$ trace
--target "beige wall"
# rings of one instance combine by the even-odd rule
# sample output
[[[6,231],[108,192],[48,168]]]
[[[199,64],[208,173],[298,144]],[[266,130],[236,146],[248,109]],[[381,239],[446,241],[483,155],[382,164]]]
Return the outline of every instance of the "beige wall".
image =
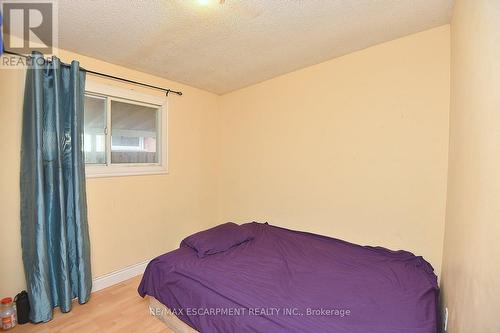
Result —
[[[283,76],[222,96],[221,103],[221,160],[219,190],[219,221],[232,220],[239,222],[255,220],[268,221],[272,224],[324,234],[358,243],[379,245],[395,249],[406,249],[423,256],[440,272],[445,210],[448,138],[449,90],[449,25],[434,29],[376,46]]]
[[[499,203],[500,197],[500,2],[492,0],[456,0],[451,29],[452,70],[451,91],[450,136],[448,190],[442,285],[444,297],[443,303],[450,311],[449,333],[465,333],[476,332],[487,333],[500,332],[500,322],[497,311],[500,307],[500,207]]]
[[[191,233],[216,223],[215,193],[216,121],[219,96],[169,81],[82,56],[60,51],[62,60],[79,59],[83,67],[184,91],[183,97],[173,96],[169,98],[169,175],[164,175],[87,179],[88,211],[92,251],[93,276],[98,276],[145,260],[177,247],[181,239]],[[0,150],[1,154],[0,191],[0,295],[15,295],[24,285],[19,232],[19,177],[22,103],[25,71],[19,70],[0,70]]]

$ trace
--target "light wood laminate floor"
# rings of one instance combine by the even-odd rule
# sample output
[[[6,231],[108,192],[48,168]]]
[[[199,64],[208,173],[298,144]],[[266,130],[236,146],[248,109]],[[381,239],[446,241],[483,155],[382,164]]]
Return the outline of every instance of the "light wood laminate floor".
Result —
[[[149,299],[143,299],[138,295],[137,290],[141,277],[139,276],[92,294],[90,301],[86,304],[80,305],[75,301],[71,312],[64,314],[57,309],[54,310],[54,319],[48,323],[19,325],[6,332],[19,333],[117,333],[136,332],[159,333],[173,333],[158,319],[150,316],[148,308]]]

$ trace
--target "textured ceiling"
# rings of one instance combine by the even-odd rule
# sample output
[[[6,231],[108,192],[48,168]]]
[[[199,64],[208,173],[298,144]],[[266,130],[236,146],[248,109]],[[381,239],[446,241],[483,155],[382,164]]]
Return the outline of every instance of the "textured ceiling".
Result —
[[[399,37],[448,23],[451,15],[453,0],[227,0],[220,6],[217,0],[205,0],[209,4],[200,6],[199,0],[78,0],[59,0],[59,47],[86,55],[153,74],[220,94],[240,88],[301,68]]]

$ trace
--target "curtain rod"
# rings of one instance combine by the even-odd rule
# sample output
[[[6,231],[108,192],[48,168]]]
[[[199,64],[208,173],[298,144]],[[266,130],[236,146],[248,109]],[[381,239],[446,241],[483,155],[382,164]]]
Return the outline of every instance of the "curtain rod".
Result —
[[[133,84],[163,91],[165,92],[167,96],[171,93],[178,94],[176,95],[182,96],[183,92],[160,87],[124,78],[111,75],[86,69],[81,67],[80,70],[92,75],[99,76],[119,81],[121,81]],[[27,59],[31,58],[31,56],[17,53],[9,51],[4,49],[2,53],[23,57]],[[47,61],[51,61],[48,58]],[[67,64],[62,64],[65,65]]]

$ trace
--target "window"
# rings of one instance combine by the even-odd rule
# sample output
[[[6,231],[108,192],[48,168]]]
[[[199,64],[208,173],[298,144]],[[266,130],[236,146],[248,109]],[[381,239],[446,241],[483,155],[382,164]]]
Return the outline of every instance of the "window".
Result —
[[[158,163],[157,146],[157,129],[158,107],[148,106],[133,104],[121,101],[111,100],[111,163]]]
[[[106,148],[105,142],[106,120],[107,113],[106,110],[106,98],[89,95],[85,95],[84,122],[84,144],[85,164],[106,164]]]
[[[146,95],[137,92],[116,87],[103,85],[90,81],[86,86],[84,118],[84,151],[87,176],[91,177],[154,174],[167,172],[166,163],[166,115],[165,98]]]

